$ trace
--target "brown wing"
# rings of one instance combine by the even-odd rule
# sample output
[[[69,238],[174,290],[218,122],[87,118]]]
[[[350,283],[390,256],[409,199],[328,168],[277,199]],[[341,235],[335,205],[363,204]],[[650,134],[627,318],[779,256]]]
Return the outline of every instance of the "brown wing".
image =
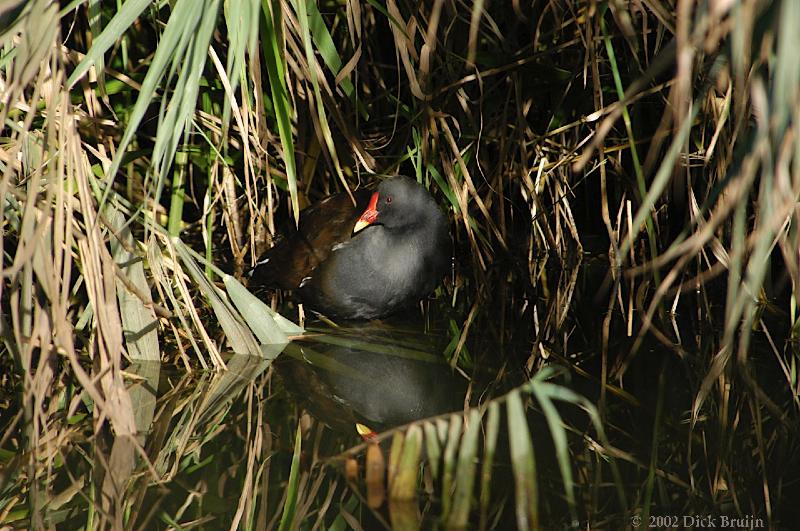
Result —
[[[305,277],[310,276],[314,269],[327,259],[334,246],[350,239],[357,218],[366,208],[372,192],[366,190],[359,190],[353,194],[356,200],[356,206],[345,192],[331,196],[309,207],[301,212],[299,228],[288,234],[262,256],[251,274],[251,281],[265,286],[290,290],[297,288]]]

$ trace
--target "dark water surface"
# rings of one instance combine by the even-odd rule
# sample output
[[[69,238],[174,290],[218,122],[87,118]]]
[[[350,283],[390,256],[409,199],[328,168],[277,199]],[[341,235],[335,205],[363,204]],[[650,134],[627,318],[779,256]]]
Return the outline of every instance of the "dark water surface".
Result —
[[[521,422],[535,450],[535,486],[540,528],[553,529],[695,528],[736,521],[739,528],[786,528],[796,515],[800,472],[796,424],[774,415],[793,408],[787,379],[775,357],[787,356],[780,339],[755,331],[751,360],[759,392],[748,391],[734,373],[722,372],[727,395],[710,388],[693,424],[691,412],[719,346],[723,306],[701,293],[687,294],[657,321],[658,333],[639,336],[649,286],[646,280],[614,286],[603,258],[589,258],[571,268],[532,264],[529,269],[497,263],[477,290],[465,280],[442,289],[437,300],[390,319],[365,323],[308,323],[306,336],[290,344],[272,364],[248,357],[232,356],[224,373],[193,373],[151,365],[129,366],[138,425],[150,427],[137,440],[153,465],[146,467],[135,442],[103,433],[74,446],[56,472],[62,493],[72,489],[70,498],[49,501],[48,520],[62,529],[83,529],[105,511],[125,529],[169,529],[290,528],[315,529],[447,527],[442,515],[455,509],[457,475],[471,469],[457,461],[467,437],[460,428],[471,407],[484,408],[547,367],[557,369],[551,383],[587,399],[602,425],[608,444],[605,449],[587,411],[566,401],[554,402],[567,438],[559,444],[537,394],[520,394],[529,407]],[[467,528],[514,529],[519,525],[517,481],[510,443],[519,424],[501,400],[496,450],[485,470],[487,421],[484,415],[479,434]],[[375,464],[375,446],[389,464],[396,434],[413,437],[409,423],[420,420],[423,466],[411,500],[399,501],[369,478],[367,469]],[[560,446],[569,460],[575,498],[571,504],[557,456]],[[373,445],[365,430],[381,433],[399,427]]]

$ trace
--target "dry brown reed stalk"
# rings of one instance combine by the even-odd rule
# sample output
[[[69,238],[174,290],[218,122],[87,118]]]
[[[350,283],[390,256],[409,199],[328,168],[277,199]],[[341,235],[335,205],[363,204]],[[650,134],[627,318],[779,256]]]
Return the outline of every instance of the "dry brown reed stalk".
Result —
[[[131,216],[131,205],[102,189],[89,159],[94,158],[106,169],[111,165],[106,156],[108,138],[99,138],[96,145],[87,143],[78,127],[89,117],[70,101],[56,5],[49,2],[31,2],[23,7],[14,30],[3,34],[16,53],[4,65],[2,113],[3,125],[3,218],[2,263],[3,339],[22,377],[21,424],[6,424],[3,441],[13,440],[29,458],[26,475],[31,489],[30,504],[32,526],[44,526],[46,501],[54,495],[54,460],[70,454],[71,440],[80,430],[62,422],[64,416],[72,418],[88,404],[94,419],[89,433],[113,433],[118,442],[128,442],[127,450],[116,444],[104,458],[102,447],[96,447],[98,463],[106,463],[106,480],[96,492],[98,513],[114,527],[122,528],[125,493],[134,455],[143,453],[134,437],[149,426],[140,424],[121,368],[132,359],[159,360],[157,309],[161,319],[171,318],[170,307],[186,325],[180,333],[172,326],[178,346],[188,338],[203,365],[202,352],[210,350],[214,364],[224,365],[194,306],[194,293],[183,283],[181,265],[164,261],[159,248],[168,240],[150,240],[146,251],[132,236],[131,225],[138,235],[141,227],[155,228],[139,218],[123,220],[120,209]],[[157,283],[163,304],[153,302],[140,260],[146,256],[149,272]],[[89,98],[87,108],[93,119],[100,108]],[[186,312],[194,317],[195,332],[183,316]],[[207,343],[201,347],[194,338],[197,332]],[[177,284],[183,300],[172,292]],[[112,203],[102,203],[104,193]]]
[[[55,6],[39,2],[29,8],[31,12],[45,17],[35,23],[29,17],[25,24],[34,24],[47,39],[39,43],[41,55],[26,55],[24,47],[19,49],[16,66],[27,71],[27,81],[35,87],[29,100],[11,85],[3,106],[5,111],[27,109],[27,119],[10,131],[3,188],[24,186],[26,194],[15,201],[19,213],[16,254],[4,254],[2,273],[4,291],[10,292],[7,302],[11,318],[3,332],[7,344],[16,344],[17,361],[24,379],[23,410],[27,419],[25,432],[26,448],[31,454],[29,477],[33,491],[33,525],[43,525],[41,507],[35,507],[52,495],[52,469],[68,438],[60,434],[65,426],[58,421],[57,397],[62,396],[70,383],[63,379],[59,366],[68,362],[72,374],[95,404],[94,432],[101,431],[107,419],[120,438],[135,433],[131,404],[120,373],[122,358],[122,332],[116,298],[113,261],[101,234],[87,180],[88,166],[76,129],[77,119],[63,85],[65,76],[59,49]],[[75,324],[71,302],[74,286],[74,259],[79,265],[87,297],[94,309],[88,346],[84,347],[96,363],[95,370],[87,372],[81,364],[75,342]],[[40,105],[44,122],[39,130],[32,130],[33,114]],[[23,31],[23,41],[37,34]],[[71,411],[78,405],[74,400],[68,406]],[[12,263],[6,263],[5,256],[13,256]]]

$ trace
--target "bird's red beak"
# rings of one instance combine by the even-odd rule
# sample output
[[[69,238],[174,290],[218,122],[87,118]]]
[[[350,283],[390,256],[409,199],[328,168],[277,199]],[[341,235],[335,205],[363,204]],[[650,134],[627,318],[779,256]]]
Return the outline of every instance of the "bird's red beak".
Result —
[[[373,193],[366,209],[358,219],[353,230],[353,233],[357,233],[372,223],[377,219],[378,213],[376,209],[379,197],[379,193],[377,191]]]

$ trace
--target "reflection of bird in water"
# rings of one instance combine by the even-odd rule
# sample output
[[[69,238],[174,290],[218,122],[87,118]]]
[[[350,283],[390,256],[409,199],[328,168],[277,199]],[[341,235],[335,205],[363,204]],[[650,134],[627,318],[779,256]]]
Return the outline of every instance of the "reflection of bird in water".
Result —
[[[420,332],[408,327],[394,327],[384,322],[372,322],[333,330],[290,345],[275,366],[292,395],[315,416],[333,427],[353,434],[357,421],[375,429],[386,428],[461,409],[466,391],[466,382],[449,368],[441,354],[447,338],[440,335]]]

